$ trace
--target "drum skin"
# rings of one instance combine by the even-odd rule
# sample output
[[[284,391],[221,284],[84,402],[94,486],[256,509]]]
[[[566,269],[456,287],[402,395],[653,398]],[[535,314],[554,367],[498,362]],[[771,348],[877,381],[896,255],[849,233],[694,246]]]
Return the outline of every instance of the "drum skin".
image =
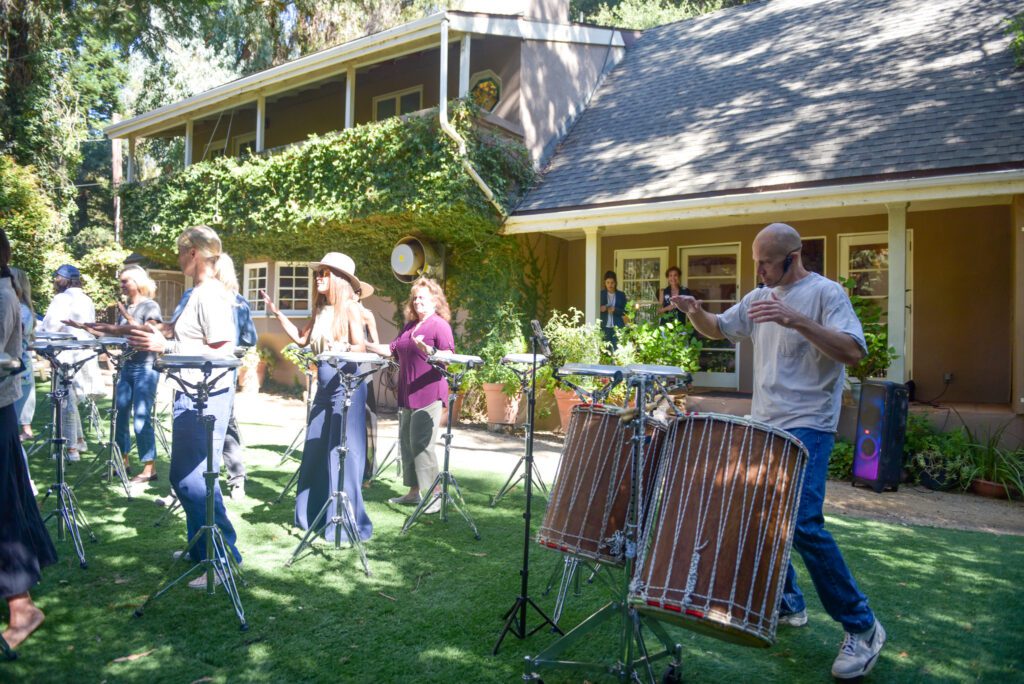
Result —
[[[544,546],[611,565],[623,565],[623,550],[620,543],[627,519],[631,485],[631,469],[632,431],[629,424],[621,422],[619,409],[595,405],[578,405],[573,410],[557,473],[544,519],[537,536],[537,541]],[[641,525],[652,500],[652,483],[657,470],[667,429],[664,424],[651,420],[647,424],[641,467],[640,520]]]
[[[722,639],[748,646],[769,647],[774,641],[783,584],[787,569],[807,453],[803,446],[788,433],[732,416],[705,414],[681,416],[671,427],[657,481],[658,505],[643,532],[637,566],[630,592],[630,603],[643,613]]]

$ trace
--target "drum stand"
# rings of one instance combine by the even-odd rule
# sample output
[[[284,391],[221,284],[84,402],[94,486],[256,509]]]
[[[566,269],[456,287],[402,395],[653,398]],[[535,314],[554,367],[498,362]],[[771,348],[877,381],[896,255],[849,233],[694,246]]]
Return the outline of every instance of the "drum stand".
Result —
[[[180,385],[184,392],[194,400],[199,422],[204,425],[206,436],[206,469],[203,474],[205,482],[205,501],[206,507],[204,524],[188,543],[181,557],[188,557],[192,549],[202,541],[205,545],[205,557],[180,576],[167,583],[143,602],[134,612],[135,617],[141,617],[147,605],[160,597],[199,569],[206,575],[206,595],[213,595],[217,581],[224,587],[243,632],[248,629],[236,582],[236,575],[241,583],[245,584],[240,568],[215,521],[215,486],[219,473],[213,466],[215,415],[204,415],[211,387],[233,369],[228,368],[212,380],[213,365],[208,362],[201,367],[203,378],[194,384],[186,382],[179,377],[167,375]]]
[[[512,605],[503,616],[505,622],[493,649],[492,654],[497,655],[503,640],[509,632],[522,640],[549,625],[555,633],[564,634],[558,626],[529,595],[529,553],[532,533],[531,526],[533,468],[533,424],[535,413],[536,370],[538,365],[538,347],[542,342],[546,348],[547,340],[539,340],[535,334],[531,339],[532,345],[533,364],[530,368],[531,385],[528,396],[527,435],[525,455],[524,486],[526,497],[524,516],[523,562],[520,571],[521,582],[519,594]],[[527,608],[532,607],[543,620],[528,632],[527,621]]]
[[[344,490],[345,474],[345,464],[348,450],[347,443],[347,415],[352,395],[367,376],[377,371],[376,366],[363,371],[350,374],[343,373],[339,368],[339,376],[345,388],[345,397],[340,416],[341,432],[341,443],[336,449],[338,453],[338,467],[337,486],[320,510],[286,564],[289,568],[298,558],[304,548],[312,548],[314,538],[322,527],[326,538],[328,524],[334,523],[334,541],[335,549],[341,549],[341,538],[343,529],[348,538],[350,545],[358,551],[364,571],[367,576],[371,575],[367,556],[359,533],[350,499]],[[336,512],[328,520],[328,512],[333,502]]]
[[[284,464],[299,447],[304,445],[310,417],[313,398],[312,391],[312,373],[307,366],[304,373],[306,382],[305,413],[305,421],[298,431],[279,462],[279,466]],[[293,486],[297,485],[301,464],[296,469],[278,496],[274,501],[274,505],[280,503]]]
[[[402,473],[402,468],[400,455],[396,452],[397,440],[395,440],[388,451],[378,464],[370,479],[373,481],[380,479],[384,471],[393,464],[396,466],[396,477],[401,477]]]
[[[51,486],[44,497],[43,502],[54,492],[58,501],[56,508],[43,519],[44,524],[52,518],[57,518],[58,541],[65,541],[69,534],[82,569],[88,568],[80,527],[84,528],[90,540],[96,542],[96,538],[84,516],[79,510],[78,500],[66,482],[65,473],[65,457],[64,448],[67,440],[63,435],[62,404],[70,395],[71,378],[77,370],[94,357],[90,357],[68,364],[58,361],[59,350],[37,351],[41,355],[48,359],[51,365],[51,388],[50,399],[52,415],[53,435],[51,441],[51,455],[56,461],[56,481]]]
[[[524,451],[524,455],[520,457],[504,484],[491,499],[490,506],[495,507],[502,498],[528,477],[526,468],[532,468],[532,457],[528,462]],[[520,381],[520,391],[528,396],[528,403],[532,407],[534,402],[534,388],[530,385],[533,372],[532,368],[528,367],[521,369],[509,365],[510,370],[516,374]],[[526,434],[527,451],[532,455],[533,431],[533,418],[531,409],[531,414],[525,428]],[[548,497],[548,491],[539,471],[535,469],[531,475],[537,482],[544,497]],[[524,465],[523,472],[519,472]]]
[[[108,356],[114,369],[108,432],[108,441],[100,444],[100,451],[94,459],[88,470],[82,474],[74,484],[76,488],[97,473],[106,468],[105,482],[110,483],[116,474],[125,492],[127,498],[131,500],[131,487],[123,455],[115,440],[115,429],[117,412],[116,401],[118,383],[123,366],[132,352],[124,351],[118,355],[110,354],[108,349]],[[108,450],[108,459],[104,462],[101,454],[104,449]]]
[[[465,503],[456,479],[450,470],[450,453],[454,415],[454,403],[462,382],[463,377],[470,368],[468,364],[460,373],[453,372],[440,363],[432,363],[449,381],[449,391],[447,401],[447,421],[446,430],[443,436],[445,447],[443,468],[435,478],[429,489],[430,494],[423,494],[418,505],[402,527],[401,534],[405,534],[429,506],[440,500],[440,519],[447,524],[449,505],[455,508],[473,531],[476,541],[481,539],[478,529],[465,508]],[[450,494],[453,487],[455,495]]]
[[[632,421],[631,495],[625,526],[625,560],[622,583],[616,598],[594,613],[535,657],[527,656],[524,665],[523,681],[539,680],[538,669],[594,670],[609,673],[623,681],[646,681],[652,684],[658,681],[653,666],[654,661],[667,657],[673,658],[661,681],[670,682],[680,681],[681,657],[682,646],[673,641],[663,625],[642,615],[627,602],[636,559],[639,521],[641,461],[646,433],[646,415],[643,408],[646,404],[651,377],[640,374],[630,376],[629,383],[635,390],[636,404],[640,409]],[[607,622],[617,622],[619,634],[617,656],[613,663],[571,661],[558,659],[561,654],[583,640],[596,628]],[[663,645],[663,650],[652,652],[648,651],[643,631],[645,625]]]

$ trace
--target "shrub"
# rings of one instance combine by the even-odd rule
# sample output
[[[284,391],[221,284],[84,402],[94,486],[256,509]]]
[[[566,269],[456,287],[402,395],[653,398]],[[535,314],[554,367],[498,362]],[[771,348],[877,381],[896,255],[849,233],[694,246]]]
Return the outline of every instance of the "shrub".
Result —
[[[854,454],[854,445],[844,440],[837,439],[834,444],[830,458],[828,468],[828,478],[835,480],[844,480],[849,481],[852,477],[852,469]]]

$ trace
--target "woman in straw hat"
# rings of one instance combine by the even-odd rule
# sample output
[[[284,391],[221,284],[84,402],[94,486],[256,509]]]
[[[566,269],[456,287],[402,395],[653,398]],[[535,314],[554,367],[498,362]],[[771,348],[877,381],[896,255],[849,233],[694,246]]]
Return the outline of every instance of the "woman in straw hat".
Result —
[[[350,398],[345,425],[341,425],[341,411],[346,399],[346,389],[340,378],[341,373],[357,371],[355,364],[346,364],[337,369],[326,363],[318,363],[318,379],[317,390],[311,406],[306,440],[299,472],[295,517],[296,525],[307,530],[337,485],[338,449],[343,429],[346,435],[347,454],[344,466],[344,489],[350,501],[361,540],[367,540],[372,534],[372,524],[366,512],[361,489],[366,455],[366,381],[362,382]],[[286,335],[299,346],[307,346],[317,355],[332,352],[365,352],[362,314],[353,298],[353,291],[360,287],[353,260],[343,253],[329,252],[320,261],[310,264],[316,279],[316,293],[311,320],[301,330],[281,312],[265,291],[261,291],[267,310],[276,317]],[[332,506],[327,515],[323,534],[329,539],[334,539],[335,527],[331,521],[337,513]]]

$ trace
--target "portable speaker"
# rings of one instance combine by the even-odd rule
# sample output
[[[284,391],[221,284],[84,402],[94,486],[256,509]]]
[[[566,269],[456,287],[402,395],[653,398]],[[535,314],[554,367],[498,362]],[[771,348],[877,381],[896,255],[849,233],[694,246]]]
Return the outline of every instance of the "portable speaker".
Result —
[[[867,381],[862,383],[856,435],[853,468],[853,483],[867,485],[879,493],[888,487],[897,491],[903,464],[903,452],[908,406],[908,392],[905,385],[887,381]]]

